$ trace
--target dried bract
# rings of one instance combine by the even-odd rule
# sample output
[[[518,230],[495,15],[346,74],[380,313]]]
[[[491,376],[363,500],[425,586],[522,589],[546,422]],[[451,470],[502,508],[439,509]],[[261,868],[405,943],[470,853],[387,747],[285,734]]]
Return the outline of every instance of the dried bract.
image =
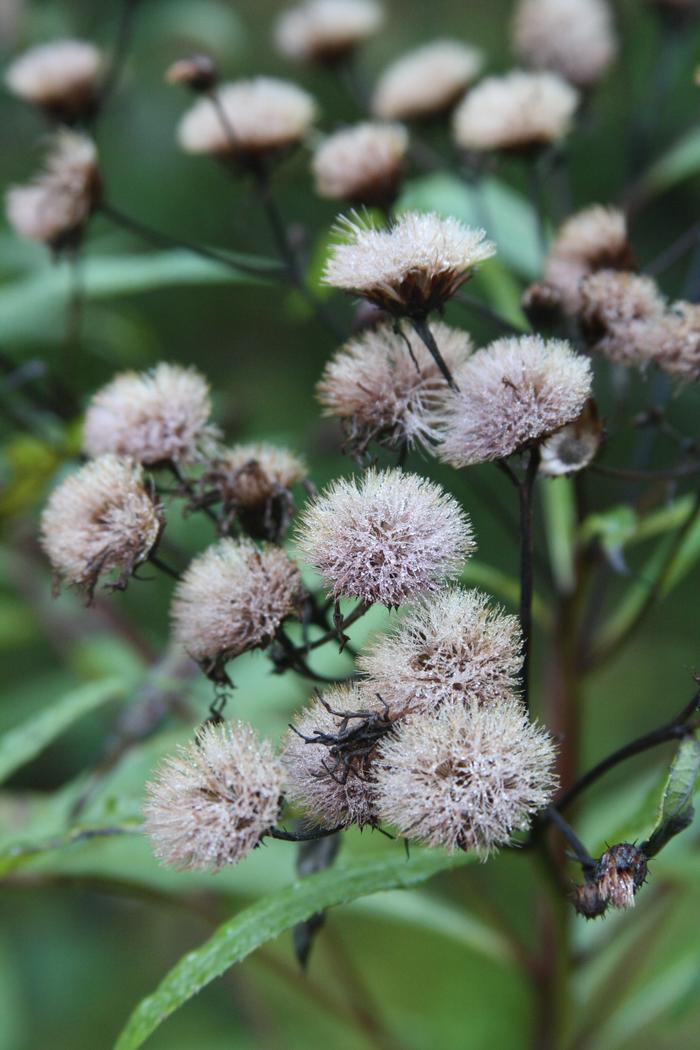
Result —
[[[333,133],[321,144],[314,154],[312,168],[317,192],[322,197],[359,204],[389,207],[395,199],[401,182],[403,163],[408,144],[407,132],[400,125],[372,123],[367,122]]]
[[[636,893],[646,879],[647,871],[647,860],[643,851],[628,842],[610,847],[599,860],[596,872],[596,883],[601,900],[618,909],[626,909],[634,906]]]
[[[608,357],[617,364],[645,367],[653,357],[659,332],[659,323],[664,319],[666,303],[654,280],[648,277],[629,273],[603,270],[585,279],[581,286],[581,325],[591,349]]]
[[[525,64],[542,69],[547,69],[559,74],[578,87],[589,88],[603,76],[615,58],[617,46],[612,20],[612,13],[607,0],[520,0],[515,16],[514,27],[514,42],[516,51]]]
[[[560,228],[552,244],[545,262],[545,280],[559,292],[564,309],[571,315],[577,314],[582,305],[581,284],[585,278],[600,270],[633,270],[634,260],[628,238],[626,218],[623,212],[616,208],[593,205],[572,216]]]
[[[373,0],[306,0],[306,2],[285,12],[278,18],[275,28],[275,42],[280,52],[291,59],[329,65],[333,65],[346,59],[363,43],[378,31],[383,21],[383,11],[381,5]]]
[[[549,476],[561,476],[576,472],[588,466],[597,454],[603,439],[603,426],[594,400],[590,397],[578,418],[555,432],[540,445],[541,460],[539,469],[542,474]]]
[[[386,69],[376,86],[372,101],[372,111],[378,117],[391,120],[416,120],[436,117],[450,110],[480,73],[484,62],[482,53],[475,48],[455,40],[448,39],[431,42],[401,57]]]
[[[44,109],[54,118],[69,122],[88,112],[94,103],[103,62],[100,50],[88,41],[65,39],[34,47],[24,53],[12,62],[5,73],[5,82],[12,93]]]

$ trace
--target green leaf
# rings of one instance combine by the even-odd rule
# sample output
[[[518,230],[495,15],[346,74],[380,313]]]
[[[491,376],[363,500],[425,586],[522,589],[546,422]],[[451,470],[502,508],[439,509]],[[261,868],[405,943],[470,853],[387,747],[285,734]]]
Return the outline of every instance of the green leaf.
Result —
[[[660,193],[665,191],[700,172],[700,127],[694,127],[672,145],[668,151],[650,168],[643,180],[644,187],[651,193]]]
[[[647,856],[654,856],[674,837],[690,825],[694,815],[693,796],[700,766],[700,744],[693,734],[682,740],[674,757],[658,810],[656,827],[647,841],[642,847]]]
[[[594,539],[598,540],[603,548],[611,552],[619,551],[636,537],[639,525],[638,516],[632,507],[625,505],[620,505],[611,508],[607,511],[588,515],[580,527],[580,538],[582,543],[587,543]]]
[[[473,856],[464,854],[447,855],[437,851],[421,851],[409,859],[397,855],[389,859],[359,862],[331,869],[295,882],[283,891],[259,901],[224,924],[202,946],[183,957],[164,979],[154,993],[142,1001],[130,1017],[115,1046],[115,1050],[137,1050],[164,1020],[209,983],[271,939],[317,912],[367,895],[398,888],[411,888],[441,871],[465,865],[473,860]]]
[[[33,759],[74,722],[90,711],[109,701],[126,695],[128,686],[124,680],[109,678],[79,687],[54,703],[41,713],[4,734],[0,739],[0,782],[4,781],[18,769]]]

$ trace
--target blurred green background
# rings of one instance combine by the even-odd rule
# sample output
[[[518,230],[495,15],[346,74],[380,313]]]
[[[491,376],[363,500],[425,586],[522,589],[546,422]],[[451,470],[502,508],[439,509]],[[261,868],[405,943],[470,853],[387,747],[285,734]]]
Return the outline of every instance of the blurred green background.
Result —
[[[442,876],[423,890],[368,899],[332,912],[304,978],[294,963],[289,934],[268,946],[197,997],[153,1037],[153,1050],[408,1047],[453,1050],[528,1046],[533,1006],[525,979],[501,955],[491,927],[494,912],[514,923],[526,939],[532,932],[533,873],[526,859],[506,854],[485,866]],[[292,877],[293,847],[275,842],[231,872],[212,879],[171,875],[157,868],[144,841],[129,837],[50,850],[5,877],[0,898],[0,1050],[49,1045],[55,1050],[91,1050],[110,1046],[132,1007],[185,951],[201,942],[215,922]],[[225,283],[161,287],[92,300],[86,308],[82,356],[66,370],[63,348],[64,305],[60,295],[46,293],[48,262],[39,248],[20,244],[5,228],[0,234],[0,350],[15,363],[45,362],[82,402],[117,370],[167,359],[196,364],[212,381],[217,419],[232,438],[271,438],[305,452],[317,485],[351,467],[340,453],[337,431],[320,421],[312,388],[334,346],[296,294],[271,286]],[[353,102],[330,74],[291,67],[270,46],[272,20],[285,4],[215,0],[143,0],[123,85],[98,128],[108,198],[126,212],[174,235],[270,257],[273,246],[249,186],[233,183],[216,165],[178,152],[173,131],[188,98],[162,81],[169,62],[195,48],[214,53],[226,78],[266,72],[299,80],[320,100],[323,130],[359,117]],[[70,594],[51,602],[49,574],[34,544],[36,517],[55,469],[64,469],[77,445],[77,425],[62,431],[49,419],[39,435],[22,415],[23,399],[4,392],[1,459],[0,648],[3,658],[0,730],[28,722],[75,686],[111,673],[142,672],[146,650],[161,652],[167,640],[168,583],[137,584],[87,613]],[[700,49],[697,22],[668,49],[647,3],[630,0],[616,5],[623,52],[571,139],[568,163],[574,207],[620,199],[621,189],[690,129],[700,108],[700,92],[690,80]],[[696,830],[658,864],[656,886],[675,888],[670,907],[640,903],[636,913],[577,930],[582,952],[590,952],[575,991],[585,1010],[606,1010],[606,943],[621,957],[635,928],[657,938],[655,947],[619,990],[622,1008],[610,1011],[595,1047],[695,1048],[700,1020],[700,857]],[[665,718],[686,700],[700,653],[697,567],[652,614],[625,653],[585,683],[583,761],[587,762]],[[2,845],[44,840],[61,833],[70,804],[84,788],[80,772],[98,762],[134,689],[124,698],[87,715],[12,779],[0,801]],[[491,72],[510,68],[510,0],[397,1],[387,4],[387,26],[361,54],[361,74],[370,84],[389,59],[427,39],[452,34],[484,47]],[[0,18],[3,58],[33,43],[71,34],[112,45],[121,4],[6,0]],[[482,563],[511,575],[518,561],[509,528],[493,518],[484,485],[506,503],[512,494],[489,467],[458,475],[416,458],[413,467],[441,478],[472,512]],[[631,238],[644,264],[698,219],[700,157],[634,221]],[[241,660],[233,709],[277,740],[307,685],[270,675],[262,655]],[[636,805],[665,755],[653,754],[614,774],[590,796],[581,824],[596,843]],[[276,188],[285,214],[302,231],[311,257],[319,253],[337,209],[311,193],[307,153],[300,151],[280,169]],[[0,99],[0,184],[27,179],[40,159],[44,126],[31,109],[4,95]],[[144,773],[184,730],[173,720],[171,736],[139,749],[101,787],[93,807],[96,821],[137,814]],[[90,232],[87,257],[150,251],[99,219]],[[628,569],[605,595],[606,608],[641,575],[652,546],[636,543],[626,556]],[[698,438],[700,398],[692,388],[672,401],[673,421]],[[205,523],[173,521],[169,531],[174,542],[193,552],[212,539]],[[588,492],[590,510],[606,510],[635,495],[604,481]],[[609,462],[628,463],[634,439],[611,421]],[[379,837],[353,835],[343,852],[378,853],[404,848]],[[454,308],[447,316],[484,342],[498,333]],[[656,394],[636,377],[631,383],[626,419]],[[665,274],[662,287],[670,296],[683,294],[688,259]],[[612,402],[614,375],[601,365],[596,389],[604,407]],[[497,174],[515,190],[523,190],[521,169],[505,164]],[[503,273],[512,298],[533,274]],[[192,711],[206,711],[208,686],[193,687]],[[353,306],[331,295],[329,304],[349,325]],[[453,163],[446,134],[431,131],[433,146]],[[545,639],[535,650],[540,683],[547,675]],[[523,230],[510,228],[512,243],[498,246],[517,255]],[[536,543],[544,556],[548,544],[540,517]],[[124,621],[145,638],[137,653]],[[498,301],[499,291],[479,283],[475,291]],[[659,443],[658,463],[666,462],[674,449]]]

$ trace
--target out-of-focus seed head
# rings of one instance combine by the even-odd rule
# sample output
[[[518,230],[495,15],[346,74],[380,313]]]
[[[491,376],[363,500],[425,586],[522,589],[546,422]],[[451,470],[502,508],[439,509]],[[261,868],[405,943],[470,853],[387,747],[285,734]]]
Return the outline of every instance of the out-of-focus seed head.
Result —
[[[335,598],[346,597],[396,607],[411,599],[438,589],[445,580],[456,576],[475,547],[469,518],[454,498],[437,485],[420,476],[396,470],[377,471],[369,470],[358,478],[340,479],[327,488],[304,512],[299,532],[299,546],[306,558],[330,585]]]
[[[268,742],[259,740],[251,726],[239,723],[206,724],[198,733],[197,739],[164,760],[147,786],[147,798],[144,808],[146,832],[150,838],[154,854],[165,865],[181,870],[218,870],[227,865],[236,864],[250,853],[276,824],[280,812],[283,787],[283,771]]]
[[[604,270],[587,277],[581,284],[581,326],[592,350],[603,354],[618,364],[643,367],[653,358],[659,332],[659,325],[665,314],[665,301],[653,278],[629,273]]]
[[[681,301],[673,304],[665,313],[662,320],[655,327],[651,344],[654,362],[663,370],[684,382],[697,381],[700,377],[700,305]]]
[[[218,82],[218,72],[215,62],[209,55],[202,53],[194,53],[178,60],[171,64],[166,71],[165,78],[166,82],[172,85],[182,85],[197,93],[210,91]]]
[[[595,882],[588,882],[573,887],[570,898],[576,913],[589,920],[597,918],[605,914],[609,903],[601,898],[598,886]]]
[[[517,618],[490,604],[486,596],[474,590],[467,591],[453,587],[412,608],[389,633],[378,635],[360,655],[358,665],[368,678],[367,687],[377,691],[388,704],[399,707],[411,704],[419,711],[434,711],[452,701],[481,704],[497,703],[517,688],[519,671],[522,664],[522,638]]]
[[[128,455],[147,465],[191,463],[211,449],[218,431],[209,423],[211,407],[208,383],[196,370],[161,362],[153,369],[143,373],[129,372],[121,373],[93,396],[86,414],[82,446],[87,455],[96,456],[106,452]]]
[[[437,415],[446,395],[447,388],[438,367],[420,339],[411,331],[401,334],[395,332],[391,323],[385,323],[366,331],[343,346],[326,366],[317,390],[325,415],[339,418],[342,422],[349,450],[359,457],[364,455],[371,440],[396,448],[431,445],[437,438],[436,423]],[[449,370],[454,373],[468,357],[472,350],[471,340],[466,333],[438,322],[432,325],[432,332]]]
[[[370,206],[390,206],[395,200],[401,183],[403,163],[408,144],[408,135],[401,125],[366,122],[334,133],[321,144],[314,154],[312,166],[316,190],[321,197]]]
[[[459,389],[448,394],[441,424],[442,438],[439,448],[440,458],[456,467],[505,458],[532,442],[540,441],[577,417],[591,394],[592,371],[589,360],[573,351],[567,342],[559,340],[546,341],[537,336],[501,338],[473,355],[458,372],[456,377]]]
[[[552,244],[545,263],[545,280],[559,292],[564,308],[569,315],[576,315],[582,307],[581,284],[584,279],[599,270],[634,270],[634,258],[628,239],[626,217],[618,208],[593,205],[572,216],[560,228]]]
[[[282,13],[275,24],[275,40],[278,50],[285,56],[294,60],[329,65],[335,65],[347,59],[357,48],[378,31],[383,22],[383,11],[381,5],[373,0],[306,0],[306,2]]]
[[[44,243],[55,251],[75,246],[80,240],[87,222],[100,201],[102,188],[94,142],[85,135],[63,129],[56,135],[44,169],[31,183],[12,187],[7,191],[5,201],[8,221],[20,237]]]
[[[372,112],[381,119],[409,121],[434,118],[447,113],[480,74],[484,61],[482,53],[475,48],[455,40],[434,41],[404,55],[388,67],[377,83],[372,100]]]
[[[567,475],[585,468],[591,463],[600,448],[603,438],[603,425],[600,419],[595,401],[590,397],[577,419],[556,431],[540,445],[541,460],[539,469],[542,474],[549,476]]]
[[[269,645],[285,619],[295,614],[301,601],[302,587],[298,568],[282,549],[269,545],[259,547],[249,540],[222,539],[193,560],[176,589],[172,609],[175,636],[185,650],[213,681],[226,682],[224,663],[244,652]]]
[[[479,153],[493,151],[528,153],[560,141],[569,132],[579,99],[577,90],[557,74],[547,72],[533,73],[515,71],[503,76],[489,77],[473,88],[455,111],[453,121],[453,137],[458,147],[466,151]]]
[[[509,842],[514,832],[527,829],[533,815],[550,802],[557,784],[554,769],[555,749],[548,732],[530,722],[519,700],[504,700],[491,704],[448,704],[436,713],[412,715],[381,743],[376,764],[376,805],[379,818],[409,838],[450,850],[473,850],[483,857]]]
[[[617,909],[627,909],[634,905],[637,892],[646,879],[647,871],[647,860],[644,852],[632,844],[624,843],[609,848],[599,860],[596,872],[596,882],[601,900]]]
[[[521,298],[521,306],[533,329],[539,332],[548,332],[553,330],[560,324],[562,317],[562,297],[560,291],[553,285],[545,281],[539,281],[533,283],[526,289]]]
[[[559,74],[578,87],[584,89],[593,86],[605,73],[614,59],[617,51],[617,43],[613,27],[611,10],[606,0],[520,0],[515,15],[513,36],[516,52],[526,65],[549,70]]]
[[[81,40],[65,39],[34,47],[24,53],[12,62],[5,73],[5,82],[12,93],[43,109],[53,118],[68,123],[89,112],[95,101],[103,60],[100,50],[91,43]]]
[[[323,276],[324,283],[363,297],[394,316],[424,317],[430,312],[441,307],[473,273],[478,264],[496,253],[495,246],[487,240],[484,231],[466,226],[451,217],[443,218],[434,213],[405,212],[387,229],[374,228],[355,215],[341,220],[338,229],[347,239],[334,245]]]
[[[146,485],[141,467],[129,459],[106,455],[87,464],[60,484],[51,494],[41,519],[41,543],[59,580],[82,591],[90,602],[98,577],[115,572],[120,574],[113,586],[123,589],[136,566],[146,559],[157,543],[163,526],[162,510]]]
[[[245,165],[262,163],[298,144],[307,133],[316,115],[316,103],[306,91],[289,82],[267,77],[259,77],[249,80],[223,84],[216,91],[218,105],[209,97],[198,99],[182,118],[178,128],[178,141],[184,151],[196,154],[227,155]]]

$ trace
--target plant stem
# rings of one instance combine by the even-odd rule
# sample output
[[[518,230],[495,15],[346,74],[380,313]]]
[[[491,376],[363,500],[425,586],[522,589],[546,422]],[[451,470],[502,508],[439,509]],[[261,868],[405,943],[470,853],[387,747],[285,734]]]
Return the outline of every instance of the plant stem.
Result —
[[[545,809],[544,813],[547,820],[558,828],[571,848],[578,862],[586,875],[592,874],[596,867],[596,862],[569,824],[561,815],[558,809],[551,805]]]
[[[112,57],[107,74],[99,92],[92,120],[93,124],[99,119],[112,95],[119,84],[127,57],[133,32],[136,12],[141,0],[123,0],[116,40]]]
[[[450,388],[455,391],[460,390],[441,354],[434,337],[425,319],[420,319],[412,318],[411,323],[417,335],[422,341],[430,353]]]
[[[316,649],[324,645],[331,640],[338,639],[338,635],[343,632],[363,616],[369,609],[371,605],[364,602],[360,602],[353,611],[344,618],[338,627],[334,627],[318,638],[304,646],[301,651],[307,653]]]
[[[521,685],[523,701],[529,711],[529,700],[532,622],[533,573],[533,491],[540,459],[539,447],[534,446],[530,451],[524,478],[518,482],[520,511],[520,621],[523,640],[523,661],[521,671]]]
[[[542,172],[542,165],[544,158],[536,157],[527,164],[527,169],[531,199],[533,206],[536,223],[537,237],[543,263],[548,251],[548,238],[546,214],[544,200]]]
[[[171,567],[157,556],[155,553],[151,553],[148,558],[149,562],[162,572],[177,581],[181,580],[181,574]]]
[[[622,468],[617,468],[595,463],[591,464],[588,469],[599,475],[621,480],[638,481],[671,481],[694,475],[700,474],[700,463],[692,462],[678,465],[677,467],[664,470],[637,470]]]
[[[336,834],[341,831],[345,830],[341,825],[332,829],[320,828],[309,829],[308,831],[288,832],[286,830],[278,828],[273,828],[265,833],[265,837],[270,837],[279,840],[291,842],[299,842],[310,841],[325,838]]]

